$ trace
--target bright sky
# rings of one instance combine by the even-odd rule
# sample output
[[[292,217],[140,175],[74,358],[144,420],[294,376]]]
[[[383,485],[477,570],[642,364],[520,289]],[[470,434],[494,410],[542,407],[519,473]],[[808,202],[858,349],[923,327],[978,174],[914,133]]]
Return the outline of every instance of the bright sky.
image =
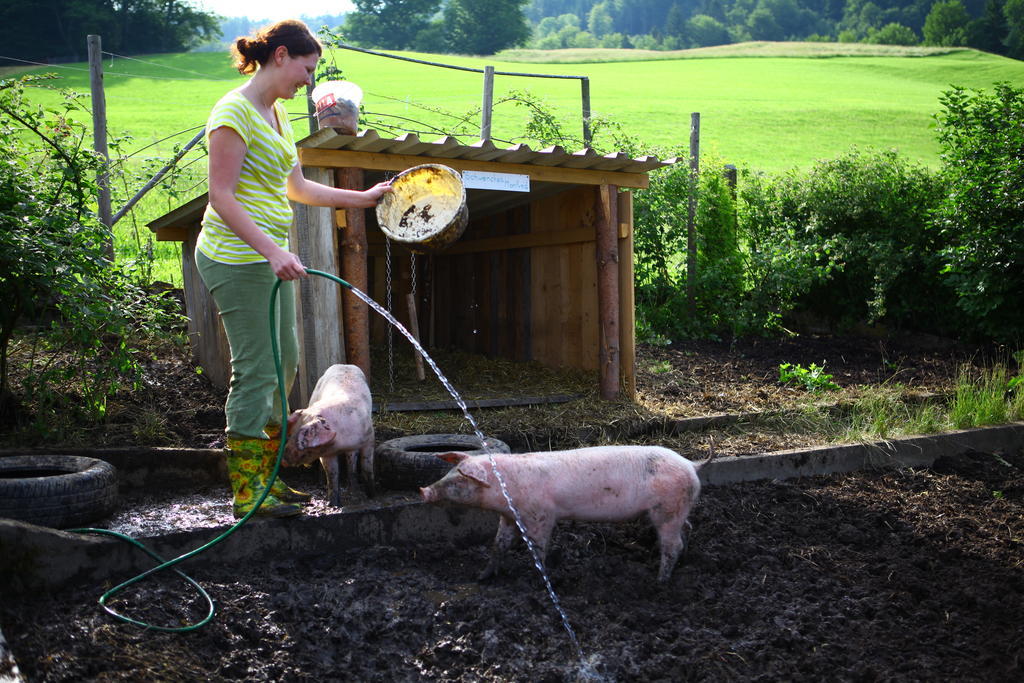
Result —
[[[354,9],[354,4],[348,0],[295,0],[288,2],[281,0],[193,0],[193,5],[226,17],[248,17],[252,19],[267,19],[273,21],[289,18],[298,18],[303,15],[312,16],[343,13]]]

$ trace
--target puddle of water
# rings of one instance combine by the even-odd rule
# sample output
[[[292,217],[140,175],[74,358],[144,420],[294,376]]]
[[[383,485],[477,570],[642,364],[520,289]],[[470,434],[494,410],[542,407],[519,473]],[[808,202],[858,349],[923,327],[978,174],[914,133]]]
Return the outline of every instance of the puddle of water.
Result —
[[[153,537],[173,533],[227,527],[238,521],[233,517],[230,490],[226,485],[205,487],[195,491],[169,491],[122,496],[119,508],[109,517],[92,524],[93,527],[108,529],[136,538]],[[405,492],[386,493],[369,499],[360,496],[353,499],[343,498],[344,505],[339,508],[330,506],[327,501],[326,489],[322,484],[311,486],[288,477],[290,481],[314,496],[312,502],[303,506],[304,515],[315,517],[333,515],[341,512],[381,508],[404,502],[420,500],[418,496]]]

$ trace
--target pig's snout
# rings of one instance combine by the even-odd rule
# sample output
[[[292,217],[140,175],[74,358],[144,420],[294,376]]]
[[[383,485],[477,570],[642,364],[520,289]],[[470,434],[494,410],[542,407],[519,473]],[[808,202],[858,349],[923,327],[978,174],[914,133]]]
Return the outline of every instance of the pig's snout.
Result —
[[[437,500],[437,496],[432,487],[421,487],[419,490],[422,498],[424,502],[434,502]]]
[[[286,448],[281,462],[283,466],[290,467],[295,467],[308,464],[317,458],[311,453],[306,453],[289,444]]]

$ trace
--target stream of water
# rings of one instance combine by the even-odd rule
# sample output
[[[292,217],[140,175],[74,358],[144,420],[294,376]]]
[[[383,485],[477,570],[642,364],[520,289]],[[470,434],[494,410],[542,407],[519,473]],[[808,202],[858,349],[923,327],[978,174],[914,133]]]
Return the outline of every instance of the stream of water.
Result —
[[[538,550],[527,532],[524,522],[509,493],[504,478],[496,464],[490,444],[480,429],[461,396],[442,372],[434,361],[412,334],[385,309],[359,289],[350,286],[351,291],[364,302],[381,315],[407,338],[428,364],[459,407],[479,440],[489,459],[492,469],[519,531],[531,554],[534,565],[541,576],[548,594],[572,643],[574,650],[582,668],[578,673],[585,679],[598,679],[592,663],[586,661],[577,636],[553,587]]]

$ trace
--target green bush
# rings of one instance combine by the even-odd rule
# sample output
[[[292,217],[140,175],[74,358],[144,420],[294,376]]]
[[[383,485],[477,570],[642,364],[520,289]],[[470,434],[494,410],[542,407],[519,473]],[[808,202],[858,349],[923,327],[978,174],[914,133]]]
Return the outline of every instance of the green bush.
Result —
[[[687,271],[689,197],[691,192],[691,173],[688,165],[678,164],[653,174],[649,188],[638,194],[634,205],[636,297],[641,336],[674,338],[714,336],[737,333],[746,289],[743,258],[737,226],[736,205],[719,161],[706,157],[702,162],[709,169],[699,174],[697,182],[698,201],[695,208],[696,268],[692,274]],[[688,288],[692,284],[694,299],[692,307],[688,299]]]
[[[946,92],[940,100],[945,110],[936,117],[947,191],[936,212],[935,222],[944,239],[945,280],[957,295],[956,304],[967,316],[976,335],[1005,342],[1024,338],[1024,228],[1024,90],[999,83],[991,93],[954,88]]]
[[[879,320],[895,327],[942,332],[956,329],[954,291],[942,281],[942,235],[931,223],[931,214],[942,198],[941,178],[925,167],[912,164],[893,152],[866,152],[855,149],[840,158],[818,162],[808,171],[794,171],[773,177],[743,173],[736,198],[720,173],[705,170],[700,176],[696,219],[698,252],[695,273],[686,273],[686,229],[690,169],[680,165],[652,174],[650,187],[637,195],[635,215],[638,318],[643,331],[654,336],[681,337],[758,334],[779,329],[784,315],[796,310],[809,311],[840,326]],[[695,291],[692,307],[686,297],[688,277]],[[702,168],[719,168],[715,161],[703,160]]]
[[[804,248],[800,241],[803,226],[799,223],[795,200],[789,184],[761,175],[745,173],[741,178],[737,210],[739,224],[744,246],[746,289],[742,309],[742,318],[736,327],[747,333],[762,333],[780,330],[783,316],[794,310],[797,300],[829,273],[828,261],[822,263],[815,252]]]
[[[649,187],[636,195],[634,206],[635,295],[637,311],[638,332],[642,340],[660,337],[677,338],[683,334],[687,319],[684,272],[687,243],[687,201],[690,185],[689,167],[677,165],[651,174]]]
[[[8,418],[16,403],[10,382],[9,351],[16,329],[26,320],[53,320],[49,327],[36,325],[37,333],[21,390],[39,406],[51,402],[68,383],[76,385],[76,395],[87,418],[103,417],[107,397],[126,382],[137,382],[140,369],[132,343],[153,333],[161,324],[179,320],[165,303],[145,293],[127,270],[113,268],[107,250],[113,235],[97,218],[91,206],[96,190],[94,178],[101,164],[85,143],[86,131],[69,116],[78,107],[77,96],[68,93],[62,109],[46,111],[29,103],[24,96],[25,80],[0,81],[0,409]]]
[[[933,330],[937,322],[955,323],[948,315],[954,304],[952,291],[941,282],[941,237],[931,224],[930,215],[941,199],[942,188],[938,176],[923,166],[911,164],[893,151],[869,152],[854,150],[840,158],[818,162],[806,173],[791,172],[776,178],[767,197],[753,199],[762,205],[758,221],[773,227],[766,240],[782,240],[769,247],[800,250],[813,264],[814,278],[798,278],[807,289],[795,291],[794,305],[841,325],[880,321],[899,327]]]

